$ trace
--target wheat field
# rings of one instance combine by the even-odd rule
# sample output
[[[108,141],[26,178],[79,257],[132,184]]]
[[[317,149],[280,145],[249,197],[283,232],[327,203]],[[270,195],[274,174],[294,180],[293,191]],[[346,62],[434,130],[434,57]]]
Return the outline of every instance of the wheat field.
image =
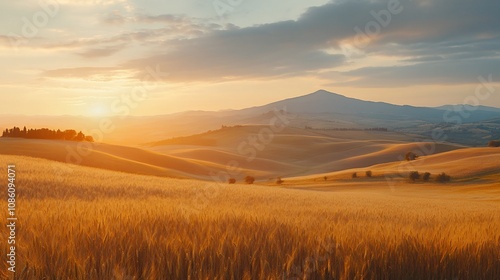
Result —
[[[352,190],[325,192],[289,189],[267,186],[231,185],[136,175],[68,165],[45,160],[14,156],[0,156],[0,164],[17,163],[18,219],[18,260],[15,279],[342,279],[498,279],[500,272],[500,205],[498,197],[487,199],[474,199],[474,193],[456,191],[425,197],[426,189],[415,186],[418,196],[413,196],[411,190],[399,193],[397,189],[381,188],[372,191]],[[2,261],[1,278],[8,278],[6,263]],[[5,253],[8,242],[2,242],[0,246]],[[2,220],[7,220],[6,211],[0,211]],[[2,171],[1,181],[6,182],[6,172]],[[2,199],[1,208],[6,209],[6,199]],[[1,197],[7,197],[4,188]]]

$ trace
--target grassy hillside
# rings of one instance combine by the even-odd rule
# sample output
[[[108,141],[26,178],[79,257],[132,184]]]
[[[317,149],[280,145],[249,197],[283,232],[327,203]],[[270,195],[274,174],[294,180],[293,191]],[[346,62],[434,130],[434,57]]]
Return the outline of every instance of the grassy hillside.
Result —
[[[284,177],[315,174],[354,168],[366,167],[377,164],[398,161],[409,151],[416,150],[418,154],[425,154],[425,146],[434,145],[430,154],[465,148],[459,145],[444,143],[431,143],[423,141],[415,143],[415,136],[390,132],[358,131],[309,130],[289,127],[270,136],[262,132],[268,128],[264,126],[241,126],[226,128],[201,134],[156,142],[145,148],[155,152],[176,156],[181,158],[214,162],[225,166],[230,161],[235,161],[243,167],[249,170],[267,170],[270,177]],[[282,164],[284,168],[276,168],[268,162],[261,162],[261,160]],[[263,141],[258,139],[272,139],[269,141]]]
[[[82,143],[67,141],[34,140],[15,138],[0,138],[0,154],[29,156],[86,166],[137,174],[182,178],[194,178],[212,181],[214,174],[225,174],[219,177],[234,177],[239,181],[249,174],[260,180],[267,180],[271,178],[297,176],[336,171],[345,169],[366,167],[376,164],[397,161],[409,150],[416,149],[427,143],[409,143],[413,136],[389,132],[353,131],[324,131],[290,128],[268,135],[262,131],[271,131],[265,126],[238,126],[182,138],[162,141],[145,147],[131,147],[98,143]],[[463,148],[457,145],[438,143],[432,153],[438,153]]]
[[[230,186],[206,182],[134,175],[72,165],[70,175],[59,171],[68,169],[67,164],[16,156],[0,156],[0,167],[14,162],[17,166],[18,214],[20,229],[18,233],[18,279],[346,279],[493,279],[500,274],[500,229],[499,194],[492,195],[489,201],[476,198],[476,193],[462,187],[432,190],[420,185],[410,186],[403,191],[389,188],[385,182],[373,182],[371,188],[338,189],[331,192],[303,191],[272,187],[237,185]],[[6,277],[6,262],[1,262],[0,277]],[[2,172],[0,180],[6,183],[6,174]],[[6,212],[1,210],[0,218],[6,220]],[[1,200],[0,207],[6,209],[6,200]],[[5,253],[7,244],[3,241],[0,246]],[[2,196],[7,196],[3,187]]]
[[[374,176],[370,180],[378,180],[397,179],[401,183],[406,183],[405,180],[410,171],[429,172],[435,175],[444,172],[452,176],[455,181],[466,183],[479,183],[484,182],[486,177],[490,178],[485,182],[495,183],[495,179],[500,179],[500,148],[464,148],[426,156],[421,156],[417,160],[411,161],[400,160],[386,163],[378,164],[364,168],[355,168],[332,172],[289,178],[286,181],[298,184],[307,184],[316,181],[324,180],[325,175],[330,180],[338,179],[345,182],[345,180],[356,181],[352,180],[351,176],[354,172],[358,173],[359,177],[365,177],[365,171],[372,171]],[[406,144],[408,145],[393,146],[389,149],[401,148],[401,151],[410,150],[417,148],[417,144]],[[364,157],[366,160],[373,155]],[[357,160],[355,158],[348,160]]]
[[[38,140],[3,138],[0,141],[0,154],[20,155],[47,159],[57,161],[124,172],[159,176],[180,177],[185,177],[190,176],[194,177],[201,176],[208,174],[208,168],[202,164],[192,161],[188,161],[178,158],[154,153],[136,148],[96,143],[83,143],[68,141]]]

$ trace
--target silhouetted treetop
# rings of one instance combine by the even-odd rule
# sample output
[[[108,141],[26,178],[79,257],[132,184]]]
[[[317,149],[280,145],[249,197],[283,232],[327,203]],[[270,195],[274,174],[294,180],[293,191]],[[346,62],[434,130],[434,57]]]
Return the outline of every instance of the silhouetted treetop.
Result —
[[[500,147],[500,140],[493,140],[489,142],[488,145],[490,147]]]
[[[2,137],[9,138],[18,138],[35,139],[58,140],[77,141],[81,141],[94,142],[93,136],[85,136],[81,131],[77,133],[76,130],[67,130],[63,131],[59,130],[51,130],[47,128],[35,129],[27,129],[25,126],[22,130],[18,127],[14,127],[11,129],[5,129],[2,134]]]
[[[407,161],[411,161],[416,160],[419,156],[413,152],[408,152],[407,154],[406,152],[405,159]]]

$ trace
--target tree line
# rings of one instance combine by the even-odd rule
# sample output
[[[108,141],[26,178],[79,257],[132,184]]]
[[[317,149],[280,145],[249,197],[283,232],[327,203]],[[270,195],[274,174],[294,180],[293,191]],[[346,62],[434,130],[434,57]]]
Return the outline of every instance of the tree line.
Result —
[[[489,142],[488,145],[490,147],[500,147],[500,140],[493,140]]]
[[[2,134],[2,137],[18,138],[37,139],[58,140],[77,141],[81,141],[94,142],[93,136],[87,136],[81,132],[77,132],[76,130],[66,130],[62,131],[58,129],[59,130],[51,130],[47,128],[37,129],[27,129],[26,126],[22,129],[18,127],[14,127],[10,129],[5,129]]]

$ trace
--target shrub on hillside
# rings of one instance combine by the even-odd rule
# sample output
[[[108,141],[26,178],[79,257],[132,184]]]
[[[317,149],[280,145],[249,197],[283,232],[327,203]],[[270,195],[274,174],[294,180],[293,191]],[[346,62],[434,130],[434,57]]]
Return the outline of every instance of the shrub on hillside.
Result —
[[[371,178],[372,176],[372,171],[366,171],[366,177]]]
[[[284,182],[281,177],[277,177],[276,184],[280,185],[281,184]]]
[[[490,147],[500,147],[500,140],[493,140],[489,142],[488,145]]]
[[[425,172],[422,177],[422,180],[425,181],[429,181],[431,174],[429,172]]]
[[[443,172],[444,173],[442,173],[438,175],[437,174],[436,181],[440,183],[445,183],[451,181],[451,176],[450,176]]]
[[[413,152],[408,152],[407,154],[406,152],[405,159],[407,161],[409,161],[416,160],[419,156]]]
[[[235,184],[236,183],[236,179],[234,178],[229,178],[228,181],[229,184]]]
[[[253,184],[255,180],[256,179],[252,176],[246,176],[245,178],[245,182],[248,184]]]
[[[413,171],[409,173],[409,179],[414,182],[415,181],[419,179],[420,179],[420,175],[418,171]]]
[[[358,177],[356,172],[354,172],[351,176],[353,179]]]

